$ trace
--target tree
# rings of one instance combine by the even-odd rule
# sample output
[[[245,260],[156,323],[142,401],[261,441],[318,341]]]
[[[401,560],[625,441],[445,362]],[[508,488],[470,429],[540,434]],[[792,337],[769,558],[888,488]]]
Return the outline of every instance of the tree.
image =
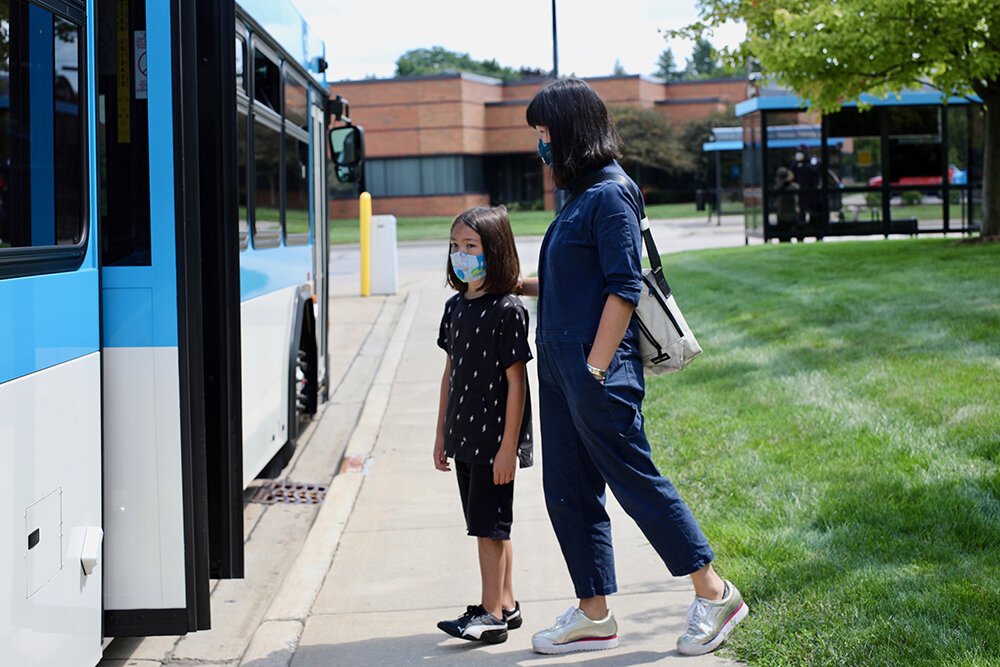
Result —
[[[794,90],[821,112],[837,111],[846,100],[856,100],[863,93],[886,95],[917,85],[930,85],[949,95],[977,94],[986,104],[986,126],[982,236],[1000,237],[1000,37],[1000,1],[991,0],[772,0],[765,2],[741,0],[699,0],[700,22],[669,36],[700,36],[710,29],[732,19],[747,24],[747,41],[728,56],[733,63],[751,56],[759,61],[763,71]]]
[[[636,107],[612,107],[611,115],[622,141],[622,165],[631,173],[641,180],[640,170],[644,168],[673,172],[690,168],[693,160],[680,148],[677,135],[673,127],[664,115],[652,109]]]
[[[498,78],[508,81],[518,80],[526,75],[531,75],[542,70],[523,67],[518,70],[501,65],[494,59],[478,61],[470,57],[469,53],[461,53],[448,50],[440,46],[429,48],[420,48],[407,51],[396,60],[396,76],[442,74],[466,72]]]
[[[662,52],[657,61],[656,68],[653,75],[668,81],[676,80],[680,78],[682,73],[677,68],[675,57],[671,49],[667,48]]]
[[[616,59],[614,66],[613,73],[614,76],[627,76],[627,72],[621,62],[620,59]]]
[[[720,67],[713,45],[706,38],[700,37],[696,39],[694,48],[686,66],[687,78],[710,78],[716,76]]]

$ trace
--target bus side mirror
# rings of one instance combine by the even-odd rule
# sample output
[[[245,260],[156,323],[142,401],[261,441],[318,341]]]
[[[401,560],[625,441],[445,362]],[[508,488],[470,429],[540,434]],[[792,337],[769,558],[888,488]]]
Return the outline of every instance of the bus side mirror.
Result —
[[[362,166],[364,159],[364,133],[362,127],[351,125],[331,129],[329,133],[330,150],[336,170],[337,179],[342,183],[356,182],[360,179]]]

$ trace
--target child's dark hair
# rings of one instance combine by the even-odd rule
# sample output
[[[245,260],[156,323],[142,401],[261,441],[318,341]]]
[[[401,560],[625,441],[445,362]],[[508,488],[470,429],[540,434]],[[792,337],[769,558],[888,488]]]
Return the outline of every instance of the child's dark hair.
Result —
[[[543,126],[548,128],[552,152],[552,172],[556,186],[564,187],[586,172],[604,166],[612,160],[620,158],[620,139],[603,100],[587,82],[574,78],[554,80],[544,87],[534,96],[526,110],[527,123],[533,127]]]
[[[479,235],[483,249],[487,269],[482,291],[493,294],[507,294],[515,292],[520,276],[520,266],[516,246],[507,211],[503,205],[495,207],[473,207],[462,212],[453,221],[451,229],[460,224],[466,225]],[[447,282],[452,288],[464,293],[468,288],[468,284],[459,280],[453,269],[449,258],[447,266]]]

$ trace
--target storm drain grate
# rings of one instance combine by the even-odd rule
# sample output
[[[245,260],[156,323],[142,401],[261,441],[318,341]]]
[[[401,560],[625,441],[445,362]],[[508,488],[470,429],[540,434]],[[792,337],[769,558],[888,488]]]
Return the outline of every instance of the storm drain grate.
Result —
[[[327,487],[323,485],[288,481],[272,481],[262,485],[253,496],[253,502],[268,504],[284,503],[289,504],[320,504],[326,497]]]

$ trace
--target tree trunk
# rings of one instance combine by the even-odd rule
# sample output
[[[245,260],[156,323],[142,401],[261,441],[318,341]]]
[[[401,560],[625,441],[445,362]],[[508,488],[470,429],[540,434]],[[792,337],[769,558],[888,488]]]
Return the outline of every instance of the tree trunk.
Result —
[[[986,105],[984,162],[981,234],[984,237],[1000,237],[1000,87],[993,85],[981,95]]]

